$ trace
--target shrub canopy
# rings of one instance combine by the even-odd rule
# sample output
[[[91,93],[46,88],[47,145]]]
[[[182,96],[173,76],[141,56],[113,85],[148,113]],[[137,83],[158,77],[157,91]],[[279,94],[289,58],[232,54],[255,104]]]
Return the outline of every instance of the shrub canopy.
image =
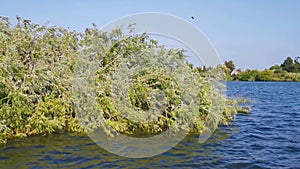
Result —
[[[0,142],[5,143],[7,138],[22,137],[39,134],[48,134],[56,132],[88,132],[102,127],[110,134],[103,124],[108,124],[117,131],[130,135],[143,134],[157,134],[172,126],[180,131],[190,129],[194,132],[201,133],[205,127],[217,123],[227,124],[238,111],[234,104],[224,107],[220,106],[213,108],[214,97],[219,101],[225,98],[212,85],[206,72],[199,71],[186,62],[183,50],[165,48],[157,45],[157,41],[151,39],[145,34],[138,35],[136,34],[124,35],[119,27],[111,32],[102,32],[96,26],[87,29],[82,33],[54,26],[50,27],[31,23],[29,20],[18,18],[18,22],[15,26],[11,25],[8,18],[0,16]],[[87,93],[82,92],[82,84],[91,84],[94,89],[92,94],[96,102],[90,106],[98,111],[82,114],[83,110]],[[130,83],[119,92],[125,75],[130,75]],[[139,65],[142,60],[145,66],[149,63],[153,67],[147,67],[132,69],[127,68]],[[155,106],[160,108],[153,117],[150,112]],[[130,103],[133,113],[127,108],[122,109],[122,105]],[[161,99],[161,105],[155,105],[154,99]],[[189,99],[196,98],[192,106]],[[170,63],[166,72],[165,62]],[[186,79],[180,81],[180,77],[186,77]],[[225,104],[220,101],[219,105]],[[185,93],[195,93],[190,95]],[[221,113],[211,113],[217,111]],[[187,121],[187,117],[192,120]],[[132,120],[136,118],[140,121]]]

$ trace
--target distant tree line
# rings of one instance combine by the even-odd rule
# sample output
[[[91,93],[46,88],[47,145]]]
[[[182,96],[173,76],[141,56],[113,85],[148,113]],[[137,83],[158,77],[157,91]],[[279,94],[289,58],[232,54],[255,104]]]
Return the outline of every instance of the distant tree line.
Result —
[[[296,57],[294,60],[290,57],[287,57],[282,64],[279,65],[275,65],[267,69],[261,71],[257,70],[253,70],[247,69],[244,71],[240,69],[237,69],[232,60],[228,61],[225,61],[223,68],[226,74],[228,82],[229,81],[300,81],[300,63],[299,61],[300,57]]]

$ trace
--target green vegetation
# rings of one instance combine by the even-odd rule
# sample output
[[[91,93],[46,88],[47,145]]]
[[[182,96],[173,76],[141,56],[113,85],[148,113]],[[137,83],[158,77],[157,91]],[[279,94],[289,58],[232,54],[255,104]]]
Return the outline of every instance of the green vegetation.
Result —
[[[145,34],[125,36],[119,27],[110,33],[100,31],[96,26],[89,28],[83,33],[72,31],[59,27],[49,27],[32,23],[28,20],[18,19],[16,26],[11,26],[8,18],[0,16],[0,143],[6,143],[7,139],[24,137],[41,134],[45,135],[58,132],[73,132],[84,133],[98,128],[103,127],[103,119],[111,126],[118,131],[126,134],[133,135],[140,133],[145,134],[156,134],[167,129],[168,127],[177,125],[177,129],[184,130],[186,126],[182,125],[186,116],[193,117],[192,122],[192,132],[202,133],[209,116],[214,118],[210,110],[212,106],[212,94],[215,98],[222,97],[212,86],[207,76],[207,72],[198,71],[185,62],[183,51],[165,48],[157,45],[156,41],[148,38]],[[165,96],[165,109],[150,123],[140,123],[134,122],[124,117],[114,99],[111,87],[112,83],[111,77],[127,58],[142,52],[147,53],[154,58],[163,56],[167,58],[174,59],[179,63],[186,63],[181,66],[188,77],[195,79],[196,93],[199,98],[197,102],[199,109],[191,111],[181,111],[183,102],[186,102],[183,90],[176,82],[176,74],[169,76],[159,68],[139,71],[135,74],[131,85],[128,90],[128,98],[137,112],[144,113],[154,104],[149,98],[153,92],[162,91]],[[91,80],[95,83],[95,88],[98,114],[89,114],[79,119],[79,109],[75,105],[74,96],[78,89],[73,78],[82,71],[86,63],[82,62],[85,56],[92,60],[99,67],[95,70],[96,78]],[[238,112],[249,112],[239,106],[237,100],[227,100],[225,108],[215,118],[219,118],[218,124],[228,124]],[[81,126],[80,119],[89,123],[86,127]]]
[[[76,54],[79,47],[78,34],[59,27],[48,27],[35,24],[31,24],[29,20],[23,20],[19,18],[16,27],[11,27],[8,18],[2,17],[0,19],[0,142],[4,143],[7,138],[18,137],[22,137],[39,134],[48,134],[59,131],[82,131],[77,119],[76,118],[72,107],[71,98],[72,85],[69,80],[72,74],[72,70],[75,63]]]
[[[232,81],[296,81],[300,82],[300,66],[299,59],[300,57],[296,57],[294,60],[290,57],[286,57],[288,58],[279,66],[280,65],[275,65],[269,68],[262,71],[256,70],[252,70],[248,69],[244,71],[240,70],[241,69],[236,70],[235,74],[230,73],[234,70],[235,67],[232,61],[225,62],[222,66],[226,73],[227,79],[227,80]]]

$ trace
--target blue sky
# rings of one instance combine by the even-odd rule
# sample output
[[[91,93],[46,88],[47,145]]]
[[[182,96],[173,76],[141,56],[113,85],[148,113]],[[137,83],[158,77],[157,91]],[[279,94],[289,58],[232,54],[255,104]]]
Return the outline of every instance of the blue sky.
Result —
[[[288,56],[294,58],[300,55],[300,1],[294,0],[253,0],[249,1],[237,0],[216,1],[186,0],[153,0],[149,1],[137,0],[80,0],[46,0],[42,1],[38,0],[10,0],[1,2],[0,9],[0,16],[9,16],[14,24],[17,15],[27,19],[31,19],[33,22],[43,24],[49,21],[49,25],[56,25],[81,31],[95,23],[100,27],[111,21],[130,14],[145,12],[160,12],[167,13],[178,16],[191,22],[203,32],[209,38],[216,48],[223,63],[226,60],[233,60],[238,68],[264,69],[276,64],[280,64]],[[190,19],[192,15],[196,19]]]

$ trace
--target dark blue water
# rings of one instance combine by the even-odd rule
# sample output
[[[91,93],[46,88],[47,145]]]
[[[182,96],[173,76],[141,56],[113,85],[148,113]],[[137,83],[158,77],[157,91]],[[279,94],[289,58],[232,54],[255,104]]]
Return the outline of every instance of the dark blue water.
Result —
[[[228,90],[227,94],[232,97],[232,95],[246,97],[254,101],[250,115],[239,115],[234,123],[229,127],[222,127],[216,131],[212,137],[204,144],[198,144],[198,136],[188,136],[179,144],[171,150],[160,155],[149,158],[135,159],[120,157],[105,151],[99,147],[86,136],[79,136],[68,134],[61,134],[44,137],[40,136],[17,140],[11,140],[7,145],[0,147],[0,168],[138,168],[235,168],[300,168],[300,83],[270,82],[231,82],[227,83]]]

